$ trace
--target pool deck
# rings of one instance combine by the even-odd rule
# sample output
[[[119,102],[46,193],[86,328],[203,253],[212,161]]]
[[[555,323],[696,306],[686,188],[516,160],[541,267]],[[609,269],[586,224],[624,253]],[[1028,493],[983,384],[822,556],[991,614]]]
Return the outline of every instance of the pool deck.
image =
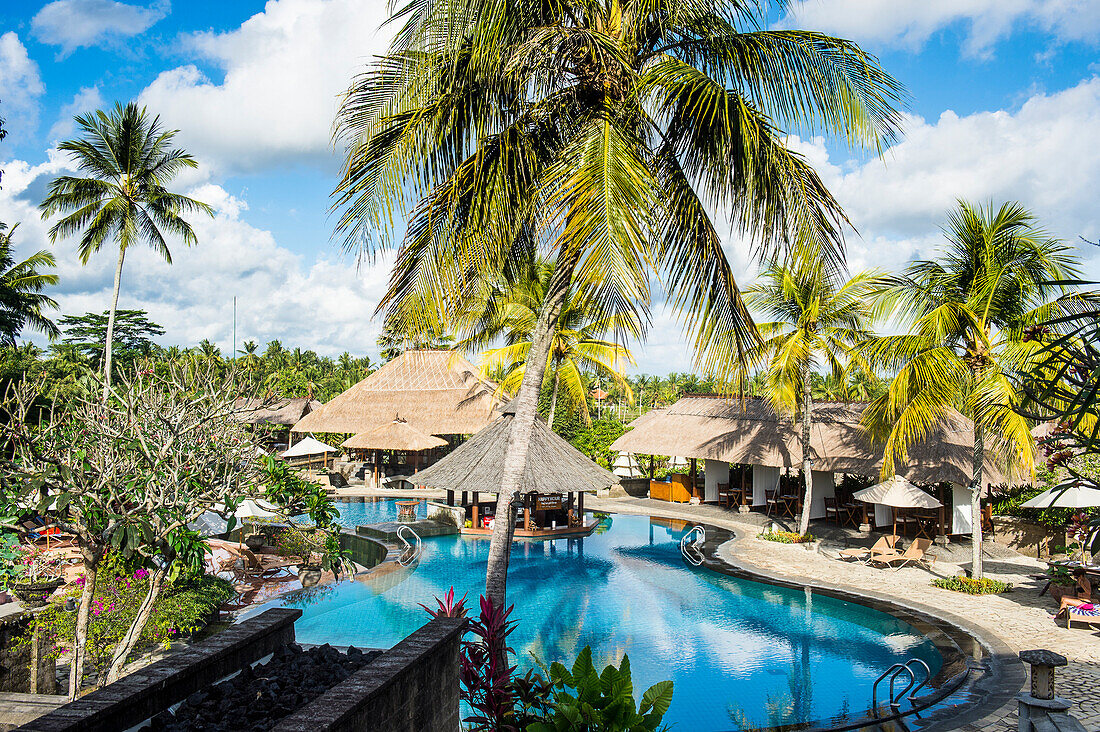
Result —
[[[932,572],[916,567],[887,571],[836,559],[837,551],[845,546],[841,537],[853,532],[841,532],[825,538],[816,552],[799,545],[785,545],[756,538],[765,520],[758,514],[744,514],[710,505],[696,506],[633,498],[590,498],[586,507],[592,510],[657,516],[706,523],[733,531],[738,537],[719,548],[719,555],[725,562],[759,574],[824,587],[857,592],[867,597],[890,601],[933,615],[945,616],[982,636],[1000,640],[1013,652],[1045,647],[1069,658],[1069,666],[1057,672],[1058,695],[1074,701],[1072,712],[1088,730],[1100,729],[1100,632],[1095,628],[1076,627],[1071,630],[1050,618],[1056,606],[1048,596],[1038,596],[1043,584],[1029,576],[1045,571],[1045,562],[997,549],[995,555],[985,557],[985,576],[1012,583],[1015,589],[1007,594],[972,596],[930,586],[931,578],[955,576],[969,561],[969,544],[952,546],[950,550],[932,549],[941,555]],[[1010,732],[1017,729],[1016,702],[1012,700],[993,713],[956,728],[968,731]]]

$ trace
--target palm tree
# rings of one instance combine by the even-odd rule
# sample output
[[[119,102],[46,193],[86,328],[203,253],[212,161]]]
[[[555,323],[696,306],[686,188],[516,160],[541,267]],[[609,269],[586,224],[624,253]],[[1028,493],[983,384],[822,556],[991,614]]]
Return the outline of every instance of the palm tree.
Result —
[[[885,439],[883,477],[893,474],[895,464],[905,462],[907,446],[923,440],[948,407],[959,407],[974,423],[973,474],[972,478],[973,576],[982,577],[980,505],[987,445],[1011,467],[1029,475],[1033,470],[1033,449],[1028,420],[1016,411],[1022,396],[1011,375],[1031,372],[1044,339],[1032,336],[1034,327],[1078,308],[1088,297],[1068,292],[1056,281],[1074,278],[1079,274],[1071,250],[1036,227],[1036,217],[1016,202],[982,208],[960,200],[944,232],[948,243],[936,260],[912,262],[902,276],[894,278],[887,293],[897,315],[909,322],[907,334],[883,337],[868,344],[866,351],[873,364],[894,374],[886,394],[873,401],[864,416],[869,427]]]
[[[588,391],[583,372],[590,371],[606,377],[623,389],[629,402],[633,404],[633,392],[623,373],[625,363],[634,364],[633,356],[625,346],[603,338],[608,332],[636,338],[640,333],[640,324],[632,312],[608,315],[600,311],[597,304],[569,293],[555,323],[547,367],[553,379],[548,423],[553,426],[561,386],[568,403],[589,425]],[[553,262],[536,260],[515,268],[516,272],[497,286],[489,288],[460,319],[470,323],[472,334],[458,343],[456,348],[470,350],[482,347],[501,338],[505,345],[482,352],[482,375],[486,377],[499,369],[505,374],[499,385],[500,392],[514,396],[522,382],[532,344],[531,337],[555,269]]]
[[[810,439],[813,414],[812,371],[821,366],[826,367],[836,381],[844,383],[852,366],[866,367],[863,358],[853,349],[873,336],[871,328],[879,315],[871,300],[886,284],[885,277],[874,271],[861,272],[844,281],[828,270],[821,258],[811,252],[782,262],[769,264],[747,295],[747,303],[772,321],[757,325],[763,342],[753,354],[753,361],[764,366],[764,393],[779,414],[799,414],[801,421],[802,466],[805,488],[799,530],[802,535],[808,531],[812,497],[812,465]]]
[[[148,244],[171,265],[172,259],[164,234],[180,237],[187,247],[197,242],[193,229],[183,215],[196,212],[214,213],[208,205],[179,194],[168,191],[166,187],[182,169],[198,167],[196,161],[182,149],[170,147],[177,130],[162,130],[158,116],[150,118],[146,110],[131,102],[124,106],[119,102],[110,113],[102,111],[74,118],[83,135],[81,139],[63,141],[57,148],[67,153],[85,177],[61,176],[51,182],[46,198],[40,206],[43,218],[67,214],[48,231],[52,242],[79,234],[78,253],[83,265],[110,239],[117,244],[118,254],[105,343],[104,372],[104,399],[110,388],[115,314],[119,297],[124,259],[128,248],[142,241]]]
[[[556,322],[570,293],[599,303],[609,311],[644,313],[654,273],[661,275],[670,302],[690,326],[700,371],[726,374],[752,344],[754,332],[708,209],[728,210],[735,228],[752,236],[759,251],[774,252],[798,242],[816,242],[834,268],[841,264],[843,212],[807,161],[786,147],[787,132],[817,130],[879,148],[897,133],[900,86],[851,42],[805,31],[766,31],[762,4],[745,0],[564,0],[560,2],[442,0],[403,4],[394,20],[404,23],[387,53],[354,79],[337,115],[337,137],[346,147],[342,179],[333,195],[347,246],[369,257],[392,245],[393,232],[404,232],[391,282],[378,308],[402,330],[418,330],[427,316],[419,305],[434,296],[454,313],[479,283],[499,277],[509,264],[540,249],[557,263],[530,338],[529,367],[519,387],[498,499],[498,516],[506,517],[523,473]],[[504,519],[495,523],[487,570],[487,595],[503,603],[513,523]]]
[[[57,285],[58,279],[56,274],[40,272],[44,268],[57,266],[53,255],[46,251],[39,251],[19,262],[15,260],[12,238],[19,225],[13,225],[9,231],[4,223],[0,223],[0,346],[14,346],[17,337],[26,326],[46,334],[52,340],[60,334],[58,327],[42,313],[45,309],[58,307],[57,303],[43,292],[44,287]]]

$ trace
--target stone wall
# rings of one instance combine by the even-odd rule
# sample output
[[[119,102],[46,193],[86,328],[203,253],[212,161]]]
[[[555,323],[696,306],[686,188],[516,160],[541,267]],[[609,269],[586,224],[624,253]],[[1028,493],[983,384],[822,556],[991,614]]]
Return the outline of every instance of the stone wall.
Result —
[[[1066,545],[1066,537],[1064,532],[1039,524],[1034,523],[1012,516],[995,516],[993,542],[1006,546],[1023,555],[1040,558],[1049,558],[1051,554],[1051,546],[1062,547]]]
[[[16,642],[27,635],[31,613],[23,612],[0,619],[0,692],[51,694],[57,693],[56,684],[55,660],[48,655],[49,645],[42,637],[32,637],[26,642]]]
[[[444,503],[432,501],[427,501],[427,517],[431,520],[450,525],[461,529],[465,521],[465,509],[460,506],[450,506]]]
[[[172,705],[269,655],[278,648],[294,641],[294,621],[303,614],[298,609],[272,609],[238,624],[202,642],[186,648],[22,726],[28,732],[118,732],[142,723]]]
[[[373,662],[275,726],[275,732],[356,732],[364,730],[375,732],[460,732],[459,695],[459,644],[467,621],[455,618],[437,618],[417,630]]]

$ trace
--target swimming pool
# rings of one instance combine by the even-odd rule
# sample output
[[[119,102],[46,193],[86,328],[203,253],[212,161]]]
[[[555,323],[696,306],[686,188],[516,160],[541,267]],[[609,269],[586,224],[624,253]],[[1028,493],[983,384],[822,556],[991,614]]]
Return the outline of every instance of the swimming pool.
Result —
[[[823,720],[868,710],[873,681],[889,665],[918,656],[937,672],[943,659],[928,638],[894,616],[857,604],[690,567],[680,557],[678,542],[683,533],[678,522],[638,516],[612,515],[588,538],[514,543],[507,588],[519,624],[511,639],[521,668],[533,666],[532,654],[542,660],[571,662],[584,645],[592,645],[594,659],[600,668],[629,654],[637,696],[657,680],[674,680],[674,699],[666,720],[681,730],[725,730]],[[489,539],[450,536],[426,539],[420,564],[374,581],[360,578],[287,596],[275,603],[304,610],[295,630],[301,642],[388,648],[428,619],[418,602],[430,603],[452,586],[474,607],[483,587]],[[393,501],[338,504],[347,527],[395,518]]]

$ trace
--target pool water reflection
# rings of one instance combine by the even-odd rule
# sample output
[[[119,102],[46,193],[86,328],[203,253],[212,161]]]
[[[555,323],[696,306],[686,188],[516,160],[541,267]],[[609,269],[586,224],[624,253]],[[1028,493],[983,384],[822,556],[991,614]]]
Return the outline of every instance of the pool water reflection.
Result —
[[[868,709],[873,680],[891,664],[919,656],[936,672],[943,661],[934,646],[911,626],[885,613],[856,604],[689,567],[678,553],[683,523],[637,516],[612,515],[588,538],[514,543],[507,586],[518,626],[511,639],[521,669],[534,665],[534,660],[571,662],[584,645],[591,645],[598,668],[629,654],[637,696],[652,683],[669,678],[675,682],[674,699],[666,720],[682,730],[722,730],[820,720]],[[425,540],[420,565],[376,580],[351,580],[284,598],[279,604],[303,608],[304,614],[297,624],[297,636],[302,642],[379,647],[390,646],[427,621],[419,602],[429,604],[453,585],[458,596],[468,592],[468,606],[475,607],[483,586],[489,539],[452,536]],[[396,508],[381,502],[340,504],[348,526],[393,518]]]

